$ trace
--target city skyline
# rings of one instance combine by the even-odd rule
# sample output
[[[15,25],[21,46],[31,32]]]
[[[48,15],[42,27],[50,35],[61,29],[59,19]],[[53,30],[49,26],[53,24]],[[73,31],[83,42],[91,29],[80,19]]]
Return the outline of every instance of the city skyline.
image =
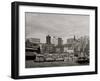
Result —
[[[46,35],[49,35],[53,37],[54,36],[60,38],[58,37],[62,38],[64,43],[66,43],[66,40],[69,38],[73,38],[74,35],[80,37],[80,36],[89,35],[89,16],[87,15],[63,15],[59,14],[61,15],[49,14],[44,14],[32,13],[26,12],[25,15],[26,20],[25,21],[26,25],[25,23],[25,36],[26,40],[28,38],[40,38],[41,42],[44,43],[45,43],[46,39],[45,40]]]

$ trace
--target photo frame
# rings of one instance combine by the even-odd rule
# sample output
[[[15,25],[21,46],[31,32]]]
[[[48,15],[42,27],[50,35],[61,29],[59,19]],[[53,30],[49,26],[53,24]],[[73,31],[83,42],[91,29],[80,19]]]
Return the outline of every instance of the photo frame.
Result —
[[[97,12],[97,7],[95,6],[87,6],[75,5],[55,4],[44,3],[18,2],[12,2],[11,7],[11,15],[12,31],[11,35],[12,35],[11,41],[12,45],[11,54],[11,78],[16,79],[35,78],[50,77],[69,76],[76,75],[80,75],[97,74],[97,46]]]

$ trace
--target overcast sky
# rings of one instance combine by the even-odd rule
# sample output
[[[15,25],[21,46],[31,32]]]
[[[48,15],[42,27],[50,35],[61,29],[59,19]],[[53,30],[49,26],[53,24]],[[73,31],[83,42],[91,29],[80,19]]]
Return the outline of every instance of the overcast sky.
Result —
[[[54,14],[38,13],[34,13],[26,12],[25,15],[25,37],[28,38],[40,38],[40,41],[43,43],[45,43],[46,35],[48,35],[48,34],[52,36],[62,37],[62,38],[65,43],[67,38],[71,38],[75,35],[77,37],[83,36],[85,35],[89,35],[89,16],[87,15],[76,15],[72,14],[74,15],[64,14],[66,15],[62,14]]]

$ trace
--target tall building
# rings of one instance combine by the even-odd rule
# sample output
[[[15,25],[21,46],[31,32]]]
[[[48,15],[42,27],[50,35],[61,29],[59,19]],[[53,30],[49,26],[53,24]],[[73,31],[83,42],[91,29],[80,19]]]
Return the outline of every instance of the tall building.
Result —
[[[72,38],[67,39],[67,45],[69,50],[73,50],[74,49],[74,45],[76,41],[75,36]]]
[[[58,46],[62,46],[63,41],[62,38],[58,38]]]
[[[76,39],[75,34],[74,36],[74,42]]]
[[[47,35],[49,36],[46,36],[46,44],[51,44],[51,36]]]
[[[58,53],[62,53],[64,50],[63,46],[63,42],[62,38],[58,38],[58,45],[56,47],[56,52]]]

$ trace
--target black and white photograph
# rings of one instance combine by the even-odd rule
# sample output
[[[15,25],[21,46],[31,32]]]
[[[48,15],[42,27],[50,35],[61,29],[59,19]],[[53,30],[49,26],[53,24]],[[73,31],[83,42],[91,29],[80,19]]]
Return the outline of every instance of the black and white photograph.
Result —
[[[89,49],[90,51],[89,44],[89,23],[90,19],[89,15],[70,14],[58,14],[44,13],[26,12],[25,13],[25,59],[25,67],[28,68],[43,67],[47,67],[64,66],[82,66],[89,65],[90,55]]]
[[[97,8],[96,6],[72,5],[57,4],[41,3],[21,2],[12,2],[12,43],[11,68],[11,77],[15,79],[34,78],[50,77],[61,76],[84,75],[89,74],[97,74]]]

